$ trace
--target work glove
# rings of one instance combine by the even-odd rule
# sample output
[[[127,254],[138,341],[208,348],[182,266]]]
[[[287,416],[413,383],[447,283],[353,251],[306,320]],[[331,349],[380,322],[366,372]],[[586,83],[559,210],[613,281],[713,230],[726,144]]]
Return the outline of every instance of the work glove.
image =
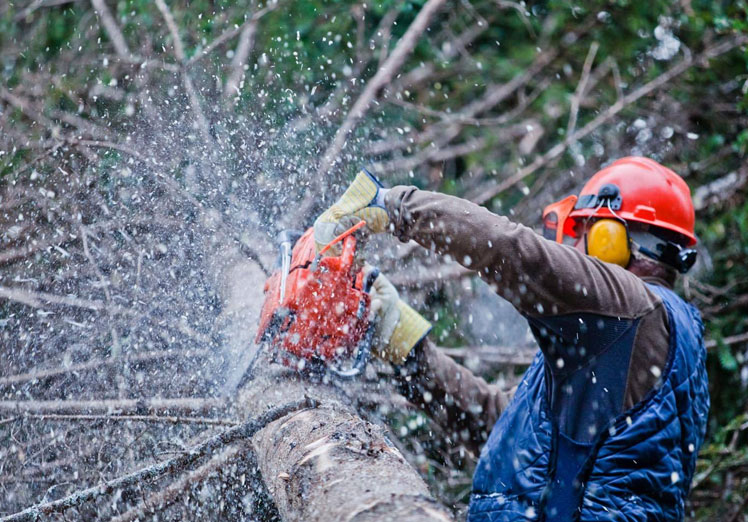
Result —
[[[402,364],[415,346],[428,334],[432,327],[430,322],[399,298],[398,292],[388,279],[380,273],[374,281],[369,293],[371,301],[369,316],[370,321],[376,321],[376,327],[374,345],[374,354],[381,359],[397,364]],[[374,268],[367,264],[364,268],[364,278],[368,275]]]
[[[314,236],[316,247],[318,252],[335,238],[357,223],[362,220],[366,221],[366,228],[369,233],[380,233],[386,230],[389,225],[389,218],[384,205],[384,197],[386,190],[378,179],[365,170],[362,170],[340,198],[322,214],[318,217],[314,224]],[[327,255],[339,255],[341,251],[341,246],[338,242],[327,251]]]

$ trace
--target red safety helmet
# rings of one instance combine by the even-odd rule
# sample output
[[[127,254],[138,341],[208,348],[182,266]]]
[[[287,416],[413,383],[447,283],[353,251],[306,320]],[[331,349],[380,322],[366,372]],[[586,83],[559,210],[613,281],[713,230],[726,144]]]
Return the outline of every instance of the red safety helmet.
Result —
[[[694,233],[695,213],[688,186],[681,177],[671,170],[650,159],[642,157],[625,157],[596,173],[584,186],[579,197],[571,196],[546,207],[543,214],[545,236],[561,243],[564,235],[576,238],[575,227],[578,221],[591,217],[621,219],[628,223],[642,223],[673,232],[682,237],[681,246],[693,246],[697,241]]]

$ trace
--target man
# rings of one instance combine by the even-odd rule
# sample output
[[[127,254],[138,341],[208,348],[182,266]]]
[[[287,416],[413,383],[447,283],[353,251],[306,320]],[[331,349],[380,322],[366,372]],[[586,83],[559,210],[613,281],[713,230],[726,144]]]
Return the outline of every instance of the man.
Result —
[[[375,281],[371,307],[378,314],[380,355],[399,366],[404,394],[462,435],[466,444],[476,447],[484,443],[474,477],[468,520],[474,521],[535,520],[624,520],[628,521],[681,520],[699,448],[704,438],[709,404],[702,323],[698,312],[671,291],[677,272],[686,272],[695,261],[694,212],[688,187],[678,175],[653,160],[632,157],[618,160],[592,177],[577,197],[571,197],[545,208],[545,237],[465,200],[403,186],[386,189],[371,175],[362,171],[342,198],[315,221],[315,240],[323,245],[350,223],[364,218],[371,232],[393,231],[403,242],[411,239],[475,271],[525,316],[541,349],[511,398],[439,352],[427,337],[430,324],[398,299],[396,290],[382,275]]]

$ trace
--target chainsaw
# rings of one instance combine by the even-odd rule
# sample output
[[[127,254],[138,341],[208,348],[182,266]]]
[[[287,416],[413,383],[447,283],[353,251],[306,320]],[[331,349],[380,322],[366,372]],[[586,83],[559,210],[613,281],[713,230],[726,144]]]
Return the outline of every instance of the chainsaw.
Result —
[[[303,233],[296,231],[283,231],[278,237],[280,253],[276,269],[267,280],[264,287],[265,300],[262,307],[256,343],[270,348],[284,364],[305,372],[326,373],[341,379],[351,379],[363,372],[370,356],[375,327],[374,321],[369,318],[371,285],[378,275],[376,268],[365,275],[364,270],[355,268],[356,238],[353,233],[366,224],[361,221],[334,239],[317,254],[312,227]],[[338,242],[342,242],[340,256],[324,256],[325,252]]]

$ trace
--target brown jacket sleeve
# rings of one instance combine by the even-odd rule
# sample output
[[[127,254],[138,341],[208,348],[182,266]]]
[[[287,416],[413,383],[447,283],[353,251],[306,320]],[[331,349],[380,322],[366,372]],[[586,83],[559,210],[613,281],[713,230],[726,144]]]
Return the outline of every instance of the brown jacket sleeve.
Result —
[[[452,441],[461,443],[476,453],[487,438],[495,422],[508,403],[511,397],[508,393],[478,377],[443,353],[427,338],[415,348],[404,365],[400,367],[398,379],[401,393],[411,402],[425,411],[440,425],[446,429],[450,430],[449,435]]]
[[[641,319],[631,359],[634,364],[629,370],[625,403],[630,406],[649,392],[657,381],[658,373],[649,370],[655,366],[664,369],[668,348],[667,316],[660,298],[646,287],[641,279],[624,269],[587,256],[573,248],[547,240],[528,228],[463,199],[400,185],[389,190],[384,200],[396,235],[403,241],[412,240],[440,254],[448,255],[464,266],[474,270],[520,311],[531,317],[556,316],[575,313],[592,313],[611,317]]]

